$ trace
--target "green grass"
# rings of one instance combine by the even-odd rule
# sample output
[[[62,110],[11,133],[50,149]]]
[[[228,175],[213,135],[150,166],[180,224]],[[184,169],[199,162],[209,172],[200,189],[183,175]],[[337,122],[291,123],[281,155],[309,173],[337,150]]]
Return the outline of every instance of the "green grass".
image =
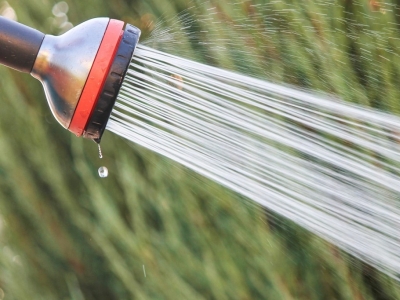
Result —
[[[0,213],[0,286],[7,299],[400,299],[400,289],[397,283],[288,221],[255,207],[247,200],[154,153],[106,133],[102,143],[104,159],[98,160],[96,144],[77,138],[59,126],[52,116],[39,83],[29,76],[0,67]],[[336,94],[346,100],[397,113],[400,107],[398,77],[400,73],[399,20],[399,7],[381,3],[380,11],[373,10],[368,1],[306,1],[302,0],[252,1],[234,5],[229,1],[191,2],[181,0],[111,1],[91,0],[83,1],[69,0],[68,18],[74,25],[99,15],[118,18],[141,27],[144,39],[149,36],[153,26],[149,20],[162,22],[162,27],[171,26],[175,41],[163,44],[153,40],[153,46],[204,62],[269,79]],[[51,10],[55,2],[46,0],[38,1],[16,0],[8,2],[16,10],[19,21],[48,33],[58,34],[59,29],[53,23]],[[181,30],[174,22],[176,15],[193,6],[187,12],[193,24],[192,29]],[[105,164],[111,172],[107,179],[99,179],[96,168]],[[213,23],[202,18],[213,5],[217,5]],[[206,40],[208,45],[198,44]]]

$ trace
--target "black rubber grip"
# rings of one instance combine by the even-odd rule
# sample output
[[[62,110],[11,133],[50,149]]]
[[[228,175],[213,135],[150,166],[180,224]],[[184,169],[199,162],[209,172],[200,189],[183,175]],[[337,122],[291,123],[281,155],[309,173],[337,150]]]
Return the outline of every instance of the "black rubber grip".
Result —
[[[45,35],[39,31],[29,27],[3,17],[0,17],[0,63],[7,66],[22,72],[30,73],[32,69],[41,45]]]
[[[108,75],[96,105],[87,125],[84,134],[85,138],[93,139],[95,142],[100,143],[101,138],[106,126],[124,78],[129,66],[136,46],[140,36],[140,30],[132,25],[127,24],[121,41]]]

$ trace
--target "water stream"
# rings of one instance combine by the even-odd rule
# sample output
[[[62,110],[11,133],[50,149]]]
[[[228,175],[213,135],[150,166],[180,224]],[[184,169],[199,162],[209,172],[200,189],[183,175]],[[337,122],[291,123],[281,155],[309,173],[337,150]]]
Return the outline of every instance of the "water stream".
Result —
[[[205,176],[245,196],[263,206],[289,219],[393,277],[399,277],[400,271],[400,118],[378,111],[344,102],[331,96],[316,94],[272,83],[209,66],[155,50],[139,44],[106,129],[129,140],[168,157]]]

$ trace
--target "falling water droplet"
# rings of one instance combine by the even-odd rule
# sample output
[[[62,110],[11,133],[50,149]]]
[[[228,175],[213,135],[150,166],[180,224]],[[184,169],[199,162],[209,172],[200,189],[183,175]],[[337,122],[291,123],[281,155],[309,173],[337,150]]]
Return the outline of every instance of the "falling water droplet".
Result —
[[[100,159],[104,157],[103,156],[101,148],[100,143],[96,144],[98,145],[99,157]]]
[[[101,166],[98,170],[99,176],[102,178],[104,178],[108,176],[108,170],[105,166]]]

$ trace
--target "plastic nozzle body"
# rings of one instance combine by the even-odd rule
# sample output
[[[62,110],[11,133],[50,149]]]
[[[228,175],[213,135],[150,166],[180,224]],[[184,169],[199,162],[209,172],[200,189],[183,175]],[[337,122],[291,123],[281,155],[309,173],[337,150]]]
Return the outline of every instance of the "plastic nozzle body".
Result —
[[[34,64],[41,45],[45,35],[37,30],[0,16],[0,63],[16,70],[23,72],[30,73]]]

